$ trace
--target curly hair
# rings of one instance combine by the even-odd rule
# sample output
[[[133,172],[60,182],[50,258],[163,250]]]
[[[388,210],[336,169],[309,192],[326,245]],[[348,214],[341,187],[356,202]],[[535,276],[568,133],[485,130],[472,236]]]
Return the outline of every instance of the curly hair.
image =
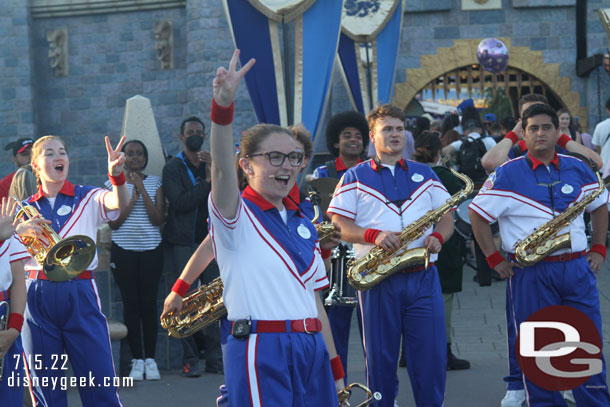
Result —
[[[406,115],[401,109],[394,105],[391,104],[377,105],[372,111],[367,114],[367,118],[370,128],[372,132],[374,128],[377,121],[383,117],[391,117],[396,118],[404,122]]]
[[[338,144],[341,132],[348,127],[353,127],[359,130],[361,134],[363,145],[363,151],[366,151],[369,140],[369,127],[366,118],[361,113],[353,111],[345,111],[340,113],[333,115],[328,122],[325,135],[328,151],[335,157],[339,157],[339,149],[334,145]]]

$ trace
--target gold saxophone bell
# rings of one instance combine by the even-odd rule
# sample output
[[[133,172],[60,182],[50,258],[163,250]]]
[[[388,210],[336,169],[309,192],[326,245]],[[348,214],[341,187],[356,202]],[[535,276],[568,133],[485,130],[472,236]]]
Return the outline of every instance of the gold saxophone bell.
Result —
[[[308,194],[312,203],[314,210],[314,219],[311,220],[315,227],[318,234],[318,239],[320,244],[328,242],[334,234],[336,229],[335,225],[327,221],[319,223],[318,222],[323,216],[319,208],[320,204],[318,193],[311,185],[308,185]]]
[[[362,407],[370,405],[372,402],[382,400],[382,395],[378,392],[373,393],[370,389],[362,384],[358,383],[352,383],[340,391],[338,393],[339,406],[349,405],[347,403],[351,395],[352,388],[357,388],[362,390],[366,393],[367,397],[365,401],[360,404],[356,405],[356,407]]]
[[[49,280],[57,282],[67,281],[78,277],[82,272],[86,270],[95,256],[96,250],[95,242],[89,237],[84,235],[77,235],[61,239],[53,229],[47,224],[41,224],[43,240],[26,236],[20,236],[27,250],[42,267],[42,270]],[[14,218],[25,218],[25,220],[41,217],[40,213],[34,206],[28,205],[23,206],[16,198],[13,198],[17,203],[19,210]]]
[[[7,329],[8,319],[8,318],[10,311],[10,307],[7,301],[2,301],[0,302],[0,306],[1,308],[4,304],[5,306],[5,311],[0,318],[0,331],[3,331]],[[2,357],[0,360],[0,383],[3,379],[4,375],[4,362],[6,358]]]
[[[176,338],[185,338],[210,325],[222,317],[227,314],[222,297],[224,287],[220,277],[216,277],[209,285],[203,285],[183,299],[183,305],[179,314],[162,318],[161,322],[161,326],[168,331],[169,336]]]

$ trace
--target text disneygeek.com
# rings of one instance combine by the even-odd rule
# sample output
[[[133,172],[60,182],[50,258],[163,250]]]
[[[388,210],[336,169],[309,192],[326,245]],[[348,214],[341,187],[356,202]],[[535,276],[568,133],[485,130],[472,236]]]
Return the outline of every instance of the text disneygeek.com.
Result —
[[[30,387],[30,382],[33,387],[49,388],[53,390],[60,390],[65,391],[70,387],[133,387],[133,378],[129,377],[103,377],[101,382],[89,372],[89,376],[74,377],[76,376],[68,377],[47,376],[39,377],[35,376],[31,377],[13,373],[6,378],[8,387]]]

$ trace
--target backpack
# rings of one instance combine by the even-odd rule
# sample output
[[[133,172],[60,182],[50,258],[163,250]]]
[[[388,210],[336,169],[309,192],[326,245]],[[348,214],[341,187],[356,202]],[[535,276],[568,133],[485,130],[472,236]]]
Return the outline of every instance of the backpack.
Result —
[[[456,162],[460,172],[468,176],[474,182],[483,182],[487,178],[487,174],[480,160],[487,151],[487,150],[482,137],[475,139],[468,137],[461,137],[462,144],[457,154],[457,158]]]

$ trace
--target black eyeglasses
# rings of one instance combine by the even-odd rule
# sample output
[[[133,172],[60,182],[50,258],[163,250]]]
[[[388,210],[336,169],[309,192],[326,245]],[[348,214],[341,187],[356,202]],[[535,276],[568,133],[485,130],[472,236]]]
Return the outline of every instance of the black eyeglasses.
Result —
[[[286,158],[288,158],[289,162],[292,167],[297,167],[301,165],[303,161],[304,155],[302,152],[298,152],[296,151],[286,154],[277,151],[273,151],[269,152],[251,154],[246,156],[246,158],[249,158],[257,156],[267,156],[270,164],[277,167],[282,166]]]

